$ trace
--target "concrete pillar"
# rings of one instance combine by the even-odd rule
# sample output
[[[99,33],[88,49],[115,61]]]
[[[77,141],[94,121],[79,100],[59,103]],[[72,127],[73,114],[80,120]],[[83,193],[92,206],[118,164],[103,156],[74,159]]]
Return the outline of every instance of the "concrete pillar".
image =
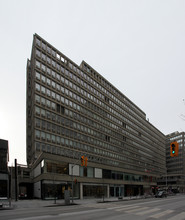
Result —
[[[83,199],[83,183],[80,183],[80,199]]]
[[[110,198],[110,186],[111,185],[107,184],[107,198]]]

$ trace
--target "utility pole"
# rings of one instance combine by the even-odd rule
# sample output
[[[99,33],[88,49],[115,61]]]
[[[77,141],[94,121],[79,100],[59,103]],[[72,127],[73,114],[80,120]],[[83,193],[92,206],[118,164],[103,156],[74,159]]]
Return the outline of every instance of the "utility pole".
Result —
[[[73,167],[76,166],[72,164],[72,168],[71,166],[72,170],[72,204],[73,202]]]
[[[15,159],[15,201],[17,201],[17,196],[18,198],[17,193],[17,159]]]

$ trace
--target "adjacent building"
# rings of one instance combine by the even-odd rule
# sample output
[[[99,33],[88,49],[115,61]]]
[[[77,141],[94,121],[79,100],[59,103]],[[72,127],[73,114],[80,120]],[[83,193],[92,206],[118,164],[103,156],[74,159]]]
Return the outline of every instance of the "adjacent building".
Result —
[[[8,141],[6,140],[0,139],[0,198],[9,198],[9,171],[8,167],[9,155]]]
[[[170,192],[185,192],[185,132],[178,132],[176,131],[166,136],[166,159],[167,173],[163,176],[161,178],[158,183],[161,188],[165,189]],[[174,157],[173,158],[170,154],[170,144],[175,141],[179,144],[179,147],[178,156]]]
[[[94,69],[83,60],[79,66],[38,35],[34,34],[31,57],[32,58],[27,60],[27,161],[28,165],[31,169],[31,175],[33,179],[33,186],[34,196],[40,198],[53,198],[51,197],[63,198],[65,189],[69,189],[75,198],[82,198],[104,196],[108,197],[138,195],[154,192],[157,185],[157,179],[166,172],[166,167],[165,136],[146,119],[146,114],[137,106],[116,88]],[[88,159],[87,166],[81,166],[81,156]]]

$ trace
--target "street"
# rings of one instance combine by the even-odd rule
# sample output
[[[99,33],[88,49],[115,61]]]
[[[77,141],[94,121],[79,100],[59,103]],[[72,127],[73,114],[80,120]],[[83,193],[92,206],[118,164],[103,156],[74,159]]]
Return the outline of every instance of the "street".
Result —
[[[165,198],[137,199],[139,200],[122,201],[102,203],[88,202],[77,205],[65,206],[54,206],[30,207],[26,207],[9,210],[0,210],[0,220],[9,220],[13,219],[20,220],[31,220],[57,219],[73,220],[71,219],[79,220],[95,220],[93,219],[100,220],[119,220],[123,219],[130,220],[135,220],[133,219],[142,220],[162,219],[175,220],[181,220],[185,219],[185,195],[178,195]]]

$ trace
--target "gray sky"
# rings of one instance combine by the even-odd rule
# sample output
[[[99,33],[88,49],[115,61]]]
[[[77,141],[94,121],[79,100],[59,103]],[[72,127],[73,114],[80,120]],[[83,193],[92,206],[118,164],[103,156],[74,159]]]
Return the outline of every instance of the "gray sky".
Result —
[[[185,105],[183,101],[185,95],[185,1],[181,0],[80,0],[26,0],[0,0],[0,25],[1,29],[0,42],[0,139],[5,139],[9,141],[10,161],[10,166],[16,157],[19,163],[26,164],[26,66],[27,58],[30,58],[33,36],[34,32],[38,34],[54,46],[77,64],[84,60],[103,76],[146,113],[147,117],[153,125],[165,134],[171,133],[175,131],[185,131],[185,121],[180,118],[181,113],[185,115]]]

